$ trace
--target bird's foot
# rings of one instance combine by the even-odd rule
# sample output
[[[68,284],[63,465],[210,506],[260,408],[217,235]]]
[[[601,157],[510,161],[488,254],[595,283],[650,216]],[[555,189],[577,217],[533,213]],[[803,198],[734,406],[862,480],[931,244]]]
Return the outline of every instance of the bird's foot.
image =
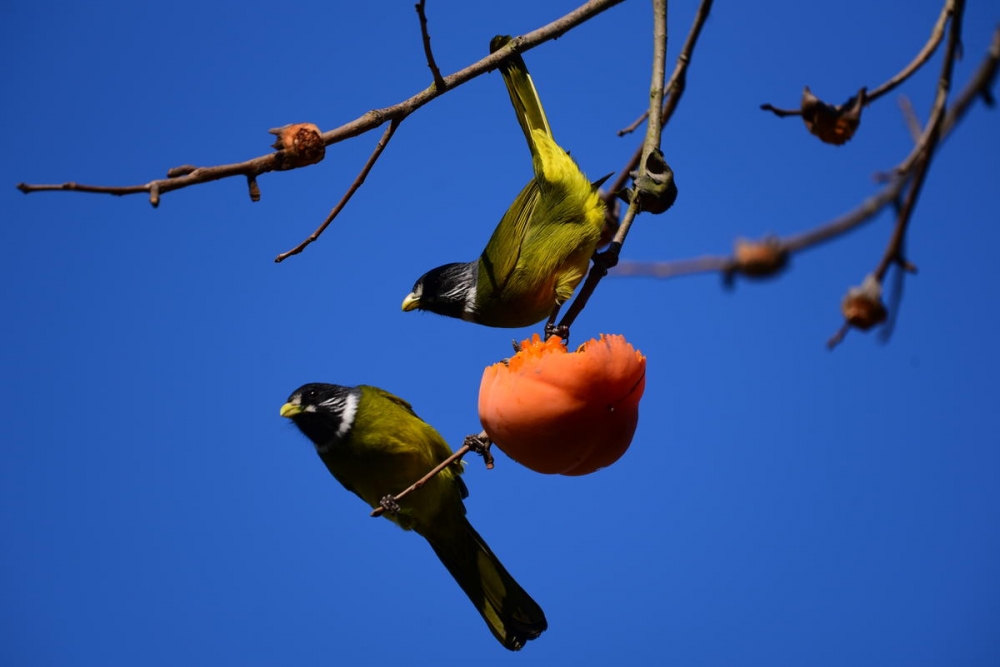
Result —
[[[494,460],[490,451],[492,444],[488,437],[483,433],[475,435],[467,435],[462,445],[467,446],[471,452],[478,454],[483,457],[487,469],[492,469],[494,466]]]
[[[560,337],[564,344],[568,344],[570,330],[568,326],[564,325],[558,325],[553,322],[550,322],[545,325],[544,331],[546,340],[554,336]]]
[[[379,502],[379,504],[383,511],[392,514],[396,514],[400,512],[400,507],[395,496],[390,494],[382,497]]]
[[[607,250],[601,252],[597,252],[592,256],[592,260],[595,266],[605,274],[612,268],[618,264],[621,244],[612,243]]]

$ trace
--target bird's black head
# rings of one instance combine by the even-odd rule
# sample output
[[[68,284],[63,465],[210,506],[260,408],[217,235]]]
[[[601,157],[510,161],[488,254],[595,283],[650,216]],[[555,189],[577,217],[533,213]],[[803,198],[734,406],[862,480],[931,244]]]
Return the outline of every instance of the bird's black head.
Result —
[[[420,309],[455,318],[469,320],[473,319],[476,309],[476,279],[478,262],[470,263],[454,263],[441,266],[427,272],[416,281],[412,291],[404,300],[402,306],[404,311]]]
[[[308,437],[320,452],[348,435],[354,423],[361,392],[359,388],[320,383],[310,383],[303,386],[293,392],[280,410],[281,416],[290,418],[304,435]]]

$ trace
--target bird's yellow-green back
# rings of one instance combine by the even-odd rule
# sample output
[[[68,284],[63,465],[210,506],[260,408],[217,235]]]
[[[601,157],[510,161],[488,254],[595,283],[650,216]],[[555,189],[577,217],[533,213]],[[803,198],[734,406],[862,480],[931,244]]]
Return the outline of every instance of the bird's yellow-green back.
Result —
[[[536,89],[522,57],[514,55],[499,66],[519,123],[525,135],[532,157],[534,177],[521,192],[501,220],[480,258],[477,289],[483,292],[477,322],[495,326],[526,326],[544,319],[555,306],[566,301],[586,272],[603,227],[605,207],[595,188],[564,149],[556,143]],[[491,43],[491,51],[497,51],[510,43],[510,37],[498,36]]]
[[[384,496],[400,492],[450,455],[452,450],[436,430],[417,416],[408,402],[376,387],[363,385],[353,424],[343,446],[330,448],[320,456],[335,477],[372,507],[377,507]],[[456,476],[462,472],[461,463],[456,463],[433,478],[421,489],[407,496],[400,504],[401,510],[398,515],[385,515],[407,529],[432,522],[437,515],[452,506],[461,507],[462,487]]]

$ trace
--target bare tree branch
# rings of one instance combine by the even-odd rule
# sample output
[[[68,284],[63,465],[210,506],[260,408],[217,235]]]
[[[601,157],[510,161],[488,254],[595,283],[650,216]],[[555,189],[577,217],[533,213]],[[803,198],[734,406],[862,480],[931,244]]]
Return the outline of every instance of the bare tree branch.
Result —
[[[888,205],[898,200],[910,180],[907,174],[897,174],[887,185],[849,212],[812,229],[776,240],[779,252],[791,254],[811,248],[838,237],[871,220]],[[939,143],[948,138],[976,100],[993,100],[991,91],[1000,70],[1000,27],[996,27],[987,53],[970,80],[953,101],[940,125]],[[622,262],[611,272],[613,276],[634,276],[668,278],[711,272],[718,272],[728,275],[735,273],[746,273],[736,255],[708,255],[700,257],[662,262]]]
[[[931,57],[941,43],[948,20],[956,10],[954,0],[947,0],[944,4],[930,36],[922,49],[906,67],[889,80],[868,93],[867,100],[871,103],[890,92],[904,82],[924,65]]]
[[[826,344],[831,349],[841,342],[851,327],[867,331],[886,322],[888,311],[883,300],[883,282],[891,265],[912,269],[903,252],[907,230],[939,140],[952,79],[954,62],[961,47],[961,31],[965,0],[955,0],[952,6],[947,45],[934,101],[928,122],[904,168],[909,177],[909,185],[902,203],[898,208],[895,226],[883,256],[875,270],[865,278],[861,285],[850,289],[841,306],[845,322]],[[895,307],[898,312],[903,283],[900,273]]]
[[[713,0],[702,0],[696,14],[671,76],[665,88],[666,97],[661,114],[661,125],[665,126],[672,117],[686,88],[687,71],[703,27],[706,22],[712,7]],[[617,207],[616,194],[623,189],[631,172],[637,168],[642,157],[644,142],[633,154],[624,168],[618,172],[614,182],[604,190],[603,196],[608,212],[609,224],[614,225],[618,224],[615,212]],[[632,125],[636,127],[650,115],[648,110]],[[624,130],[618,134],[624,135]]]
[[[641,149],[643,164],[654,151],[658,153],[662,134],[662,112],[661,107],[664,91],[665,64],[667,41],[667,0],[653,0],[653,59],[649,103],[649,122],[646,136]],[[593,264],[583,286],[556,329],[565,340],[572,324],[583,309],[602,278],[617,264],[620,251],[633,221],[640,209],[640,198],[637,187],[633,187],[629,205],[624,217],[608,249],[594,258]]]
[[[69,191],[127,195],[157,191],[161,194],[199,184],[234,176],[254,177],[283,168],[280,152],[261,156],[242,162],[216,166],[194,168],[180,176],[157,179],[144,184],[127,186],[103,186],[85,185],[74,182],[52,185],[17,184],[18,189],[25,193],[44,191]],[[392,106],[372,110],[345,124],[322,133],[322,142],[327,146],[362,134],[393,120],[401,120],[437,97],[495,68],[509,50],[502,53],[492,54],[444,78],[444,86],[434,85]],[[550,23],[513,40],[513,50],[520,53],[556,38],[624,0],[590,0],[578,8]]]
[[[274,262],[279,263],[290,257],[303,251],[307,246],[316,241],[329,225],[343,209],[356,191],[361,187],[372,168],[386,147],[401,122],[403,118],[396,118],[390,122],[372,153],[353,182],[337,204],[322,223],[309,237],[293,248],[276,256]]]
[[[695,18],[677,60],[675,68],[665,89],[669,96],[662,112],[663,117],[669,120],[686,86],[686,73],[698,39],[711,10],[713,0],[702,0],[696,12]],[[636,130],[649,116],[648,108],[643,114],[629,125],[618,132],[618,136],[624,136]],[[634,162],[625,172],[631,171],[638,163],[638,159]]]

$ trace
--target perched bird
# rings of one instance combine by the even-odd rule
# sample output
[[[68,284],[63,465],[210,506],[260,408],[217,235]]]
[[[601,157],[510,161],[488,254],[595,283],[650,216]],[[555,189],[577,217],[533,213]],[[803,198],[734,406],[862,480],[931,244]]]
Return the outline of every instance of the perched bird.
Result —
[[[534,85],[522,58],[517,54],[498,65],[532,156],[534,177],[523,189],[502,218],[478,260],[467,263],[452,263],[431,270],[420,277],[402,304],[403,311],[420,309],[492,327],[523,327],[542,321],[568,300],[584,275],[600,238],[605,218],[605,207],[597,191],[601,182],[591,184],[574,161],[555,141]],[[491,53],[501,49],[512,40],[507,36],[496,36],[491,43]]]
[[[415,414],[409,403],[381,389],[363,385],[352,387],[317,383],[304,385],[291,394],[279,413],[290,419],[311,441],[332,475],[345,487],[373,507],[378,507],[382,498],[405,489],[453,453],[439,433]],[[406,530],[412,530],[424,537],[485,620],[492,633],[506,649],[518,650],[548,627],[542,608],[521,588],[466,519],[463,499],[469,494],[461,477],[460,461],[442,470],[417,490],[398,501],[398,511],[382,514]]]

